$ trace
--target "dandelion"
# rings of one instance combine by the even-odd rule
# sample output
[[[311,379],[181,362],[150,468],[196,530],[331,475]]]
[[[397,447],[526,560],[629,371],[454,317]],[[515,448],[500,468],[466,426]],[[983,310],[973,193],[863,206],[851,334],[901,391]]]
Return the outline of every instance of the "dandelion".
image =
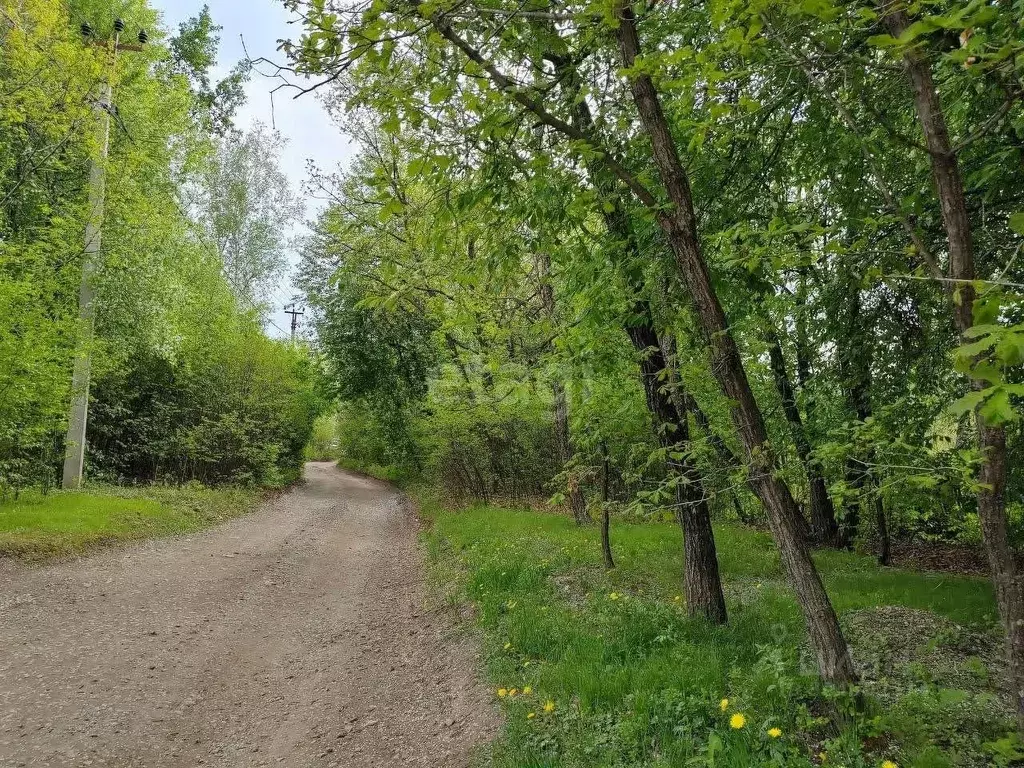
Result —
[[[518,688],[512,688],[508,691],[508,695],[510,698],[516,696],[518,692]]]
[[[523,695],[528,695],[532,693],[532,687],[528,685],[524,687],[522,691]]]
[[[772,739],[776,739],[782,736],[782,731],[778,727],[774,727],[769,729],[767,733]]]
[[[898,768],[898,764],[890,760],[886,760],[882,762],[881,768]]]
[[[741,713],[736,713],[731,716],[729,723],[731,729],[737,730],[742,729],[746,723],[746,717]]]
[[[527,719],[533,719],[536,717],[536,713],[532,711],[528,713],[527,714]]]
[[[552,713],[555,709],[555,702],[549,700],[544,703],[543,708],[544,713]]]
[[[613,592],[609,594],[609,599],[613,601],[618,600],[620,596],[617,592]]]
[[[720,701],[719,706],[721,711],[724,712],[726,711],[729,705],[729,698],[724,698]]]
[[[508,690],[505,688],[501,688],[497,689],[497,694],[499,698],[505,698],[508,694]]]

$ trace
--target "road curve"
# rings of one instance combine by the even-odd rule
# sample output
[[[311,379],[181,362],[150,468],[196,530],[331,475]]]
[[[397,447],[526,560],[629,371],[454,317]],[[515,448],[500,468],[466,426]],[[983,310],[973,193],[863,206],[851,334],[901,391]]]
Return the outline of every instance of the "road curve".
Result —
[[[487,739],[494,728],[494,713],[475,677],[475,652],[444,617],[424,607],[423,567],[416,545],[416,521],[403,496],[384,484],[343,472],[327,463],[310,463],[303,483],[256,512],[197,535],[154,541],[38,568],[0,561],[0,766],[274,766],[358,768],[362,766],[466,766],[474,747]]]

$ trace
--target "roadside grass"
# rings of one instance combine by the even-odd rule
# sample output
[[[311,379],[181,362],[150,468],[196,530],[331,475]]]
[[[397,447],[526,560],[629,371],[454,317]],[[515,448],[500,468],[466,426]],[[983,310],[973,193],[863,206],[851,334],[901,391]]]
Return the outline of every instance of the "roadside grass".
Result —
[[[189,533],[250,511],[265,495],[257,489],[235,488],[212,489],[196,485],[172,486],[126,487],[95,485],[80,491],[57,491],[44,495],[35,491],[24,492],[16,499],[0,500],[0,556],[32,561],[46,560],[81,553],[100,546],[140,539]]]
[[[850,693],[826,690],[817,681],[800,614],[783,578],[776,550],[767,535],[738,525],[715,526],[730,615],[726,628],[687,618],[681,595],[681,533],[667,523],[617,524],[611,529],[617,568],[609,573],[601,566],[598,527],[580,529],[564,517],[540,512],[480,506],[453,512],[417,493],[431,526],[425,534],[435,584],[453,604],[469,604],[482,632],[486,672],[506,716],[506,727],[488,759],[499,768],[669,766],[882,766],[888,759],[902,768],[1007,765],[1024,756],[1013,736],[1012,704],[1006,694],[993,593],[986,579],[878,568],[872,558],[845,552],[820,552],[815,556],[851,643],[863,679],[860,708]]]
[[[364,464],[358,461],[347,459],[343,457],[336,461],[337,466],[342,469],[371,477],[378,480],[392,483],[400,487],[406,486],[412,481],[412,477],[403,469],[392,465]]]

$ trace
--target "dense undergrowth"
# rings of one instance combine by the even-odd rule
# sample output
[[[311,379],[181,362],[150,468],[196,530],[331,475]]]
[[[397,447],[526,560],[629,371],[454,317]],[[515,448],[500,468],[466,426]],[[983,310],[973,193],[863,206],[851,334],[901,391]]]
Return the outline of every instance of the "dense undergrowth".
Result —
[[[0,502],[0,555],[34,561],[76,554],[104,545],[159,536],[190,533],[254,509],[264,494],[256,488],[230,487],[211,489],[193,483],[182,486],[146,486],[134,488],[92,484],[85,491],[57,492],[45,495],[30,491]]]
[[[82,439],[66,433],[72,400],[72,368],[88,353],[90,375],[84,474],[88,482],[284,485],[300,476],[303,450],[321,406],[318,359],[306,346],[267,336],[274,291],[285,268],[289,229],[302,208],[278,164],[283,140],[257,123],[244,132],[233,125],[233,113],[244,101],[248,65],[217,61],[220,28],[205,7],[170,30],[148,0],[128,0],[113,5],[89,0],[0,0],[0,241],[0,495],[33,489],[44,491],[62,483],[66,443]],[[112,60],[104,45],[83,44],[81,25],[88,21],[94,42],[113,40],[115,19],[126,36],[148,30],[146,44]],[[116,117],[104,150],[94,138],[101,125],[94,109],[103,80],[112,86]],[[82,251],[90,212],[86,202],[101,188],[103,219],[95,254]],[[106,168],[106,185],[90,185],[91,169]]]
[[[487,674],[506,717],[505,731],[493,748],[493,764],[509,768],[552,766],[886,766],[933,768],[1010,764],[1024,756],[1013,736],[1012,705],[1007,697],[992,588],[985,579],[879,568],[871,558],[840,551],[819,552],[815,558],[851,643],[862,681],[855,695],[824,689],[817,680],[798,608],[784,580],[775,548],[766,535],[733,523],[715,526],[730,615],[730,625],[717,627],[686,616],[679,585],[682,564],[678,530],[673,524],[621,524],[612,528],[617,569],[602,569],[597,527],[577,527],[570,519],[541,512],[478,506],[455,512],[427,499],[422,508],[433,523],[426,537],[436,582],[452,603],[469,603],[482,633]]]

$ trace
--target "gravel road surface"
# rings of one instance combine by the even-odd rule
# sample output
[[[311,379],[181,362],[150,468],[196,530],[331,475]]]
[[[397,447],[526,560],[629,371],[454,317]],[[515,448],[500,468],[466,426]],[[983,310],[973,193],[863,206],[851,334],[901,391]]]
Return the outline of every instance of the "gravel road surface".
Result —
[[[402,496],[387,485],[343,472],[328,463],[309,463],[304,482],[256,512],[197,535],[149,542],[43,567],[0,561],[0,766],[277,766],[358,768],[364,766],[467,766],[474,749],[492,735],[496,717],[487,693],[475,679],[476,650],[454,630],[448,616],[427,607],[415,516]]]

